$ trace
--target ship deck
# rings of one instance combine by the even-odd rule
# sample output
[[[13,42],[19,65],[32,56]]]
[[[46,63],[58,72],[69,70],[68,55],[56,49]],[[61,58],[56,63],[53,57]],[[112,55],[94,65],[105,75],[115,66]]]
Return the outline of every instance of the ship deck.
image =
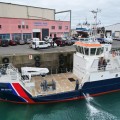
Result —
[[[79,83],[82,81],[76,77],[73,73],[69,72],[68,73],[64,73],[56,74],[48,75],[44,77],[40,76],[36,76],[32,77],[31,82],[35,83],[35,87],[33,87],[32,91],[31,89],[32,96],[42,95],[46,95],[59,93],[64,92],[75,90],[76,84],[76,80],[79,80]],[[42,89],[41,84],[45,79],[47,82],[47,84],[51,83],[53,79],[53,81],[54,81],[56,85],[56,89],[55,90],[51,89],[50,90],[50,86],[47,87],[49,88],[45,91]]]

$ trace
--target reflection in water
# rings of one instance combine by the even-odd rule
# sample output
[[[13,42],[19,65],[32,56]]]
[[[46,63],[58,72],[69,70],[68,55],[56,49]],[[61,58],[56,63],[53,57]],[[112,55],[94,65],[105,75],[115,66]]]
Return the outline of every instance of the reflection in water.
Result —
[[[62,103],[47,104],[43,105],[44,104],[30,105],[25,105],[8,103],[0,102],[0,120],[120,120],[120,92],[112,94],[111,94],[94,98],[87,95],[87,96],[86,100],[80,100]]]

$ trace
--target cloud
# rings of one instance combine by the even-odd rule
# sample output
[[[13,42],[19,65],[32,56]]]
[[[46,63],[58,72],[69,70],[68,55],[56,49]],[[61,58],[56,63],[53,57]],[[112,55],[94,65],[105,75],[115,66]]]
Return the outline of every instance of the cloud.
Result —
[[[42,0],[38,1],[32,0],[0,0],[0,2],[6,2],[27,5],[40,7],[47,8],[56,9],[56,11],[72,10],[72,26],[74,26],[79,22],[84,22],[87,17],[87,20],[90,22],[94,21],[93,20],[93,14],[89,11],[94,10],[98,9],[97,8],[101,9],[101,13],[98,14],[98,18],[101,22],[103,25],[107,25],[116,23],[120,22],[120,18],[119,14],[120,8],[119,6],[120,2],[119,0],[112,1],[114,0],[89,0],[91,1],[85,0],[70,0],[66,2],[65,0]],[[59,15],[58,19],[69,19],[69,14],[68,16],[66,12],[65,14]]]

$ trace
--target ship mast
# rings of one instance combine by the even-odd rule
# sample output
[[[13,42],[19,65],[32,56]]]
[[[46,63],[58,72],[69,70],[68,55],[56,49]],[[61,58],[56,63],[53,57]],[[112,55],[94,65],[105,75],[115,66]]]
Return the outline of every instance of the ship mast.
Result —
[[[94,25],[94,32],[93,30],[94,34],[94,35],[96,39],[97,31],[97,26],[99,23],[97,21],[97,17],[99,12],[101,12],[101,10],[97,8],[96,10],[92,10],[91,12],[93,13],[95,22]]]

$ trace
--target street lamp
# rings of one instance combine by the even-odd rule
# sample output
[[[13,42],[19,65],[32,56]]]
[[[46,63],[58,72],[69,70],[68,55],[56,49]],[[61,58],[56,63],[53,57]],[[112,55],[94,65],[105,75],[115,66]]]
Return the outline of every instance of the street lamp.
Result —
[[[24,24],[25,24],[23,20],[21,22],[21,38],[23,41],[23,30],[22,29]]]

